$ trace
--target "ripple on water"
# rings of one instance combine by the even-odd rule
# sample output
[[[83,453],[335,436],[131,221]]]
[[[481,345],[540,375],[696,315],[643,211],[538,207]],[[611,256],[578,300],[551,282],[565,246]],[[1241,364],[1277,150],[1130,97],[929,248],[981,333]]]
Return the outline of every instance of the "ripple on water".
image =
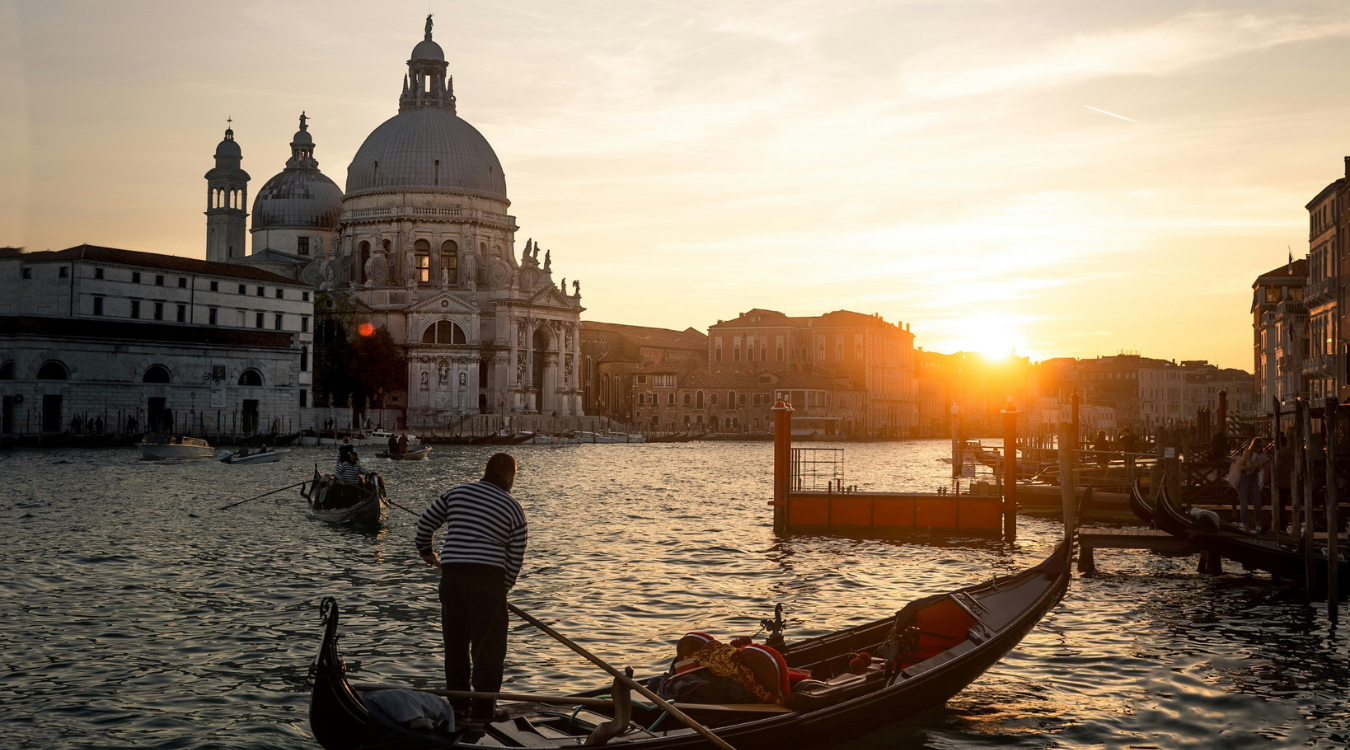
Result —
[[[310,743],[304,677],[318,638],[317,602],[330,594],[342,603],[343,652],[357,678],[436,686],[441,669],[435,573],[411,549],[415,519],[397,510],[381,533],[332,528],[306,517],[299,497],[288,491],[219,513],[217,506],[297,481],[332,458],[329,450],[297,449],[283,462],[247,468],[208,462],[143,462],[131,451],[10,452],[0,460],[21,496],[0,505],[0,520],[12,530],[0,553],[0,654],[5,746],[87,744],[96,737],[100,747],[302,747]],[[531,520],[531,550],[513,600],[613,662],[650,673],[665,668],[675,639],[695,628],[728,636],[755,631],[776,602],[784,603],[792,638],[807,637],[884,616],[919,596],[1005,574],[1042,558],[1060,533],[1054,522],[1023,519],[1017,544],[965,538],[903,544],[879,539],[773,535],[764,500],[771,494],[769,443],[688,444],[521,447],[518,495]],[[1345,746],[1350,730],[1344,707],[1350,663],[1344,641],[1302,597],[1229,567],[1222,578],[1196,577],[1193,561],[1116,550],[1100,561],[1104,573],[1075,580],[1065,600],[1000,664],[942,708],[851,742],[850,748],[1090,747],[1189,748]],[[928,490],[945,482],[944,441],[847,445],[849,480],[864,489]],[[562,691],[603,683],[596,671],[529,626],[512,623],[506,680],[512,690]],[[477,479],[490,448],[437,446],[428,462],[371,462],[387,476],[396,501],[418,510],[451,484]]]

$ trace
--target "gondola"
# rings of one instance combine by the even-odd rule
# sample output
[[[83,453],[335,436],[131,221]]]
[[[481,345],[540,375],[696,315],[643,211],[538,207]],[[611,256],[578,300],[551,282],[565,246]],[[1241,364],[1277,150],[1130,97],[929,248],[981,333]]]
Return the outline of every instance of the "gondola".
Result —
[[[314,476],[308,486],[302,485],[300,489],[301,495],[308,501],[311,514],[316,518],[335,524],[375,526],[383,523],[388,505],[383,480],[378,474],[371,474],[364,484],[343,484],[330,477],[321,476],[316,466]]]
[[[1148,497],[1143,488],[1142,479],[1137,479],[1132,485],[1129,500],[1130,509],[1141,521],[1151,527],[1155,526],[1155,512],[1152,500]]]
[[[387,451],[382,451],[376,455],[380,458],[387,458],[393,460],[422,460],[427,458],[433,447],[428,445],[400,453],[391,453]]]
[[[789,667],[810,673],[811,678],[797,684],[786,704],[726,704],[703,706],[682,703],[680,707],[739,750],[767,750],[839,743],[945,703],[1007,654],[1063,596],[1070,582],[1070,543],[1065,540],[1043,563],[1015,575],[917,600],[889,617],[779,648]],[[506,720],[454,731],[412,730],[392,723],[367,708],[373,688],[349,684],[337,647],[338,607],[330,597],[320,605],[325,634],[311,670],[312,692],[310,723],[316,739],[326,749],[389,748],[577,747],[594,729],[613,718],[614,708],[510,702]],[[626,747],[671,749],[711,748],[709,741],[654,709],[634,701],[628,723],[619,723],[617,739]],[[849,667],[864,652],[891,655],[857,671]],[[595,698],[613,691],[606,686],[572,697]]]
[[[236,465],[245,465],[278,462],[282,456],[289,453],[291,449],[264,448],[255,452],[249,453],[247,448],[243,448],[238,452],[226,455],[219,459],[221,463]]]
[[[1160,488],[1154,508],[1153,518],[1157,528],[1181,539],[1188,540],[1196,525],[1195,517],[1188,515],[1175,505],[1165,485]]]
[[[1221,557],[1240,563],[1246,568],[1267,571],[1275,577],[1289,580],[1301,585],[1306,583],[1307,561],[1302,543],[1287,537],[1282,538],[1271,534],[1254,534],[1225,523],[1214,524],[1207,519],[1199,522],[1191,533],[1190,539],[1196,545]],[[1328,558],[1326,546],[1315,545],[1313,549],[1314,587],[1320,591],[1325,591],[1328,585]],[[1338,587],[1342,593],[1350,591],[1350,562],[1342,552],[1338,557]]]

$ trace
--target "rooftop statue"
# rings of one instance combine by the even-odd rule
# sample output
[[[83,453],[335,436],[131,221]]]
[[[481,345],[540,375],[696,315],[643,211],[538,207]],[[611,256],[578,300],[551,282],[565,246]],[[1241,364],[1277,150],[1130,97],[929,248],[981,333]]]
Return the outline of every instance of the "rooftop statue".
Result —
[[[425,40],[431,40],[432,36],[432,26],[433,28],[432,14],[428,14],[425,25]]]

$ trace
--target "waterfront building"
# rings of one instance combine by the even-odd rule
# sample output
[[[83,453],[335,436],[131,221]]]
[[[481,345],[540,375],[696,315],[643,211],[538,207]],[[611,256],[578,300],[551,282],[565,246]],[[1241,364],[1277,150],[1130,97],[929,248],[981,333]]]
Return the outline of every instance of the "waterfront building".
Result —
[[[1340,284],[1340,254],[1344,254],[1345,237],[1338,237],[1339,218],[1345,198],[1346,178],[1341,178],[1324,187],[1306,206],[1309,213],[1309,252],[1307,260],[1307,281],[1304,290],[1304,303],[1307,309],[1307,332],[1308,348],[1302,360],[1302,373],[1309,396],[1318,402],[1328,396],[1337,396],[1345,380],[1341,357],[1336,356],[1340,343],[1340,305],[1344,298],[1344,291]]]
[[[653,406],[653,387],[658,380],[675,382],[692,372],[707,369],[707,335],[690,327],[682,331],[652,327],[585,321],[580,324],[580,347],[584,410],[586,414],[602,416],[628,423],[636,423],[635,405]]]
[[[879,316],[841,310],[814,317],[791,317],[773,310],[753,309],[730,320],[720,321],[709,329],[709,371],[715,375],[761,374],[786,375],[790,373],[820,375],[829,383],[846,383],[841,392],[863,391],[866,395],[864,412],[856,418],[835,415],[852,427],[845,434],[876,437],[913,435],[919,428],[919,393],[915,377],[914,336],[904,324],[886,322]]]
[[[1261,411],[1269,411],[1277,399],[1283,407],[1290,405],[1292,401],[1307,394],[1302,362],[1309,345],[1307,338],[1307,308],[1304,302],[1304,289],[1308,276],[1308,263],[1306,259],[1291,259],[1289,262],[1259,276],[1253,283],[1253,298],[1252,302],[1254,358],[1253,396]]]
[[[1203,360],[1192,360],[1179,363],[1185,373],[1186,389],[1186,410],[1193,418],[1201,408],[1207,409],[1213,414],[1217,414],[1219,392],[1225,392],[1227,413],[1231,417],[1254,416],[1268,410],[1269,405],[1262,405],[1255,399],[1254,380],[1251,374],[1237,368],[1220,368]]]
[[[65,432],[77,424],[86,432],[99,423],[108,433],[150,430],[237,433],[298,429],[300,410],[310,402],[313,299],[309,287],[257,268],[150,253],[83,245],[58,252],[0,252],[0,393],[3,397],[3,433]]]

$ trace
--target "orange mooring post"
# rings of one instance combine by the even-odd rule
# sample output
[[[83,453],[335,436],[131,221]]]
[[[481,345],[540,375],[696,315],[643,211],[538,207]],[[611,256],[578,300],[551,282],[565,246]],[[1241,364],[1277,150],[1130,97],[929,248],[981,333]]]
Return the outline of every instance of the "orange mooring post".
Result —
[[[1018,465],[1017,458],[1017,420],[1020,415],[1009,396],[1008,402],[1002,412],[1004,422],[1003,438],[1005,459],[1003,512],[1005,536],[1009,539],[1014,539],[1016,534],[1017,492]]]
[[[771,410],[774,416],[774,495],[772,504],[774,508],[774,531],[778,534],[785,534],[787,530],[788,506],[791,478],[791,417],[793,410],[789,403],[779,397]]]

